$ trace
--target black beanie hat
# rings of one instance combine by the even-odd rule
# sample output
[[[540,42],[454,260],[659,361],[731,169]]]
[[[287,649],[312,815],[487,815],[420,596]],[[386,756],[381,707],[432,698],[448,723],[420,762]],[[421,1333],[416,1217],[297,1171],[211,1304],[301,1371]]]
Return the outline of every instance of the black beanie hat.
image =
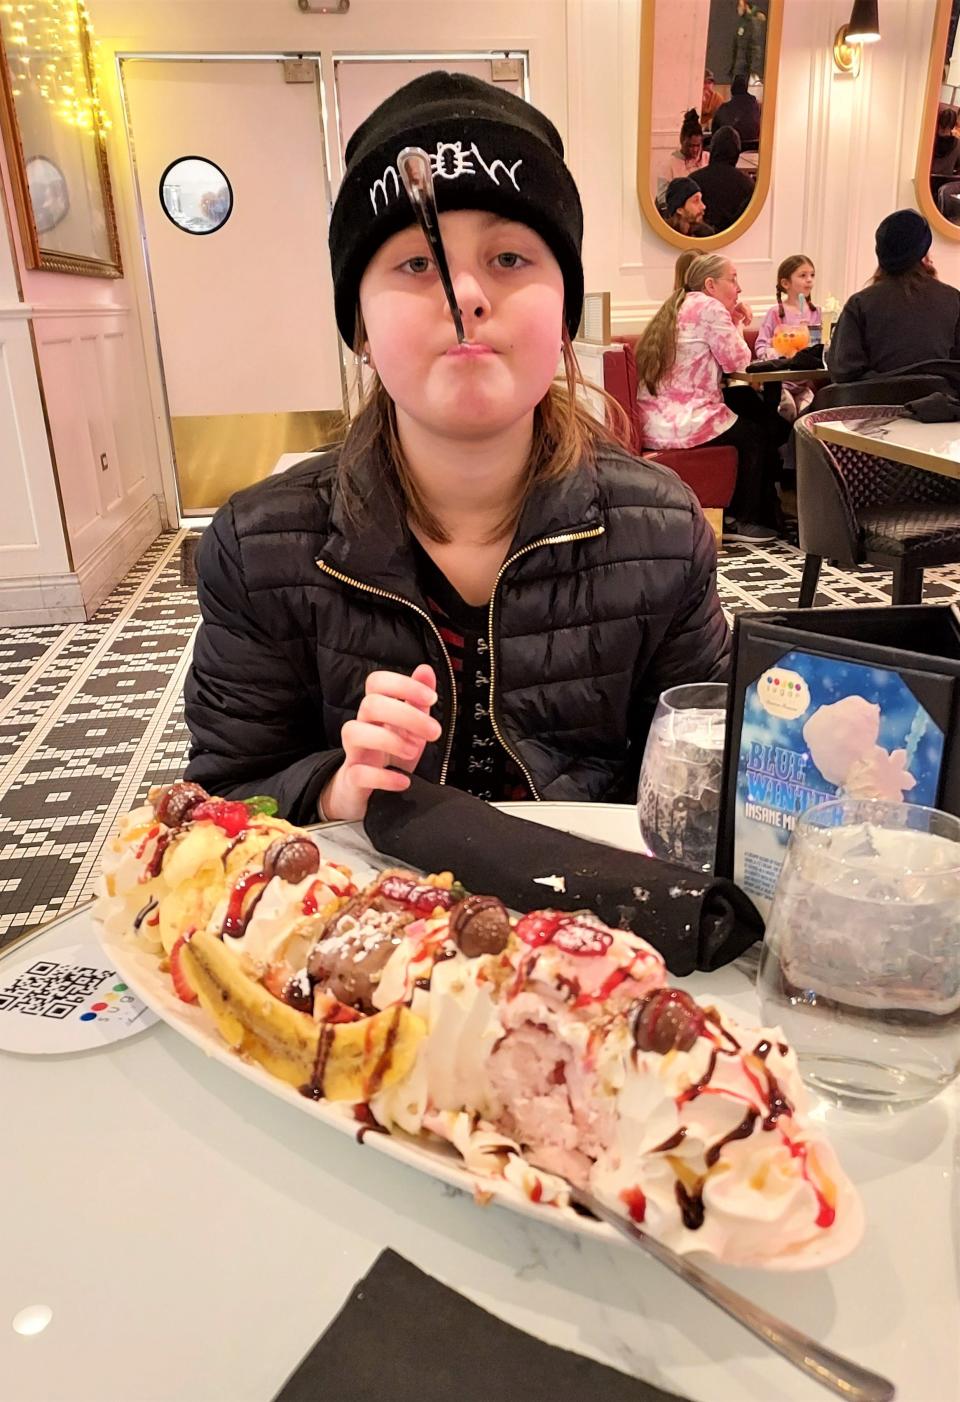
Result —
[[[414,222],[414,213],[399,176],[396,159],[405,146],[420,146],[431,156],[438,211],[479,209],[528,225],[544,239],[558,261],[564,278],[566,323],[572,337],[579,324],[583,299],[583,273],[580,255],[583,227],[582,209],[576,185],[563,160],[563,143],[553,124],[533,106],[509,92],[472,76],[435,71],[413,80],[384,101],[355,132],[346,147],[346,172],[333,209],[329,237],[337,323],[345,342],[353,344],[360,280],[372,256],[388,238]]]
[[[923,259],[931,247],[933,235],[926,219],[914,209],[903,209],[893,213],[882,220],[876,231],[876,254],[880,268],[891,275],[905,272]]]
[[[665,195],[665,202],[668,216],[673,216],[686,202],[700,191],[699,187],[694,180],[688,177],[679,177],[670,181],[666,188]]]

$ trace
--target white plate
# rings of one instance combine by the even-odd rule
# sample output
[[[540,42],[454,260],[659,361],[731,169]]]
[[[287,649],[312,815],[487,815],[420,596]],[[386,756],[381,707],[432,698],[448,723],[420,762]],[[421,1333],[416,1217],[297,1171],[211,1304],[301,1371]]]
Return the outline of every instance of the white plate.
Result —
[[[569,1232],[609,1242],[625,1243],[625,1238],[610,1227],[569,1207],[535,1203],[506,1180],[471,1174],[453,1148],[440,1142],[416,1139],[402,1133],[364,1132],[352,1114],[352,1107],[308,1098],[255,1063],[238,1056],[223,1040],[199,1005],[183,1003],[176,995],[168,975],[160,970],[158,959],[119,936],[108,936],[98,922],[93,922],[103,948],[127,984],[152,1011],[207,1054],[275,1096],[339,1132],[361,1138],[364,1145],[422,1171],[470,1195],[482,1193],[515,1211],[553,1224]],[[369,883],[388,862],[351,824],[332,824],[314,830],[325,860],[347,864],[358,887]],[[838,1251],[839,1240],[828,1235],[814,1259],[808,1251],[803,1262],[788,1258],[769,1261],[763,1269],[791,1271],[829,1265],[849,1250]],[[712,1001],[736,1020],[744,1016],[711,994]],[[702,1253],[694,1253],[696,1259],[706,1260]]]
[[[168,974],[162,972],[157,959],[120,936],[109,937],[98,922],[94,922],[102,947],[127,984],[152,1011],[206,1053],[270,1093],[343,1134],[357,1136],[363,1133],[349,1106],[310,1099],[253,1062],[240,1057],[223,1040],[199,1005],[183,1003],[176,995]],[[608,1241],[623,1241],[613,1229],[568,1207],[534,1203],[506,1180],[477,1175],[468,1170],[454,1149],[438,1141],[417,1140],[400,1132],[387,1134],[374,1131],[361,1135],[364,1145],[427,1173],[468,1194],[492,1192],[499,1201],[514,1210],[542,1220],[545,1213],[564,1229]],[[359,887],[373,880],[386,861],[362,838],[351,833],[345,842],[340,831],[335,838],[330,828],[315,830],[326,860],[348,864]]]

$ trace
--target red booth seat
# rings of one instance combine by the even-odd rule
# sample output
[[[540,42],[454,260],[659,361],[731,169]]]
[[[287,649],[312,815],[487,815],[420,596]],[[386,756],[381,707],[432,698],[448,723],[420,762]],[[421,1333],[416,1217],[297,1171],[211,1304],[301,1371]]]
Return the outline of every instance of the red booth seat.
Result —
[[[604,353],[604,389],[626,410],[630,423],[630,441],[633,452],[670,467],[694,492],[706,512],[714,516],[715,530],[718,524],[713,513],[721,515],[733,496],[738,463],[736,450],[731,447],[705,447],[665,450],[644,450],[642,417],[637,400],[637,375],[635,357],[636,336],[618,340],[616,347]],[[749,329],[744,335],[752,349],[758,332]]]

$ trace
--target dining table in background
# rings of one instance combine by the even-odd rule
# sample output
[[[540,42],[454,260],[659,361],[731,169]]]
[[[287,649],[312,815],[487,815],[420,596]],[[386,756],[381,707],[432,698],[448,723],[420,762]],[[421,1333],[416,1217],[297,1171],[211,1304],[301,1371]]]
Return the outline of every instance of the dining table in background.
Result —
[[[829,444],[851,448],[912,467],[952,478],[960,478],[960,421],[927,423],[908,417],[897,416],[884,422],[872,418],[860,426],[850,417],[835,421],[824,418],[811,426],[814,436]]]

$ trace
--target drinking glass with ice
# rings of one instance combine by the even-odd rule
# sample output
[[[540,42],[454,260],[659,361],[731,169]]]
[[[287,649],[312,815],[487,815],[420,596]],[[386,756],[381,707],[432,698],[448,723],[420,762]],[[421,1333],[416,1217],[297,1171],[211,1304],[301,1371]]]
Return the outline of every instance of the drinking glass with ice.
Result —
[[[642,838],[652,855],[699,871],[712,872],[715,858],[722,775],[728,686],[722,683],[704,683],[674,687],[661,694],[647,739],[638,792],[638,815]]]
[[[797,823],[777,885],[759,964],[758,988],[765,1024],[781,1026],[797,1053],[803,1078],[832,1102],[856,1108],[895,1107],[928,1100],[960,1072],[960,821],[954,816],[918,805],[849,797],[810,808]]]

